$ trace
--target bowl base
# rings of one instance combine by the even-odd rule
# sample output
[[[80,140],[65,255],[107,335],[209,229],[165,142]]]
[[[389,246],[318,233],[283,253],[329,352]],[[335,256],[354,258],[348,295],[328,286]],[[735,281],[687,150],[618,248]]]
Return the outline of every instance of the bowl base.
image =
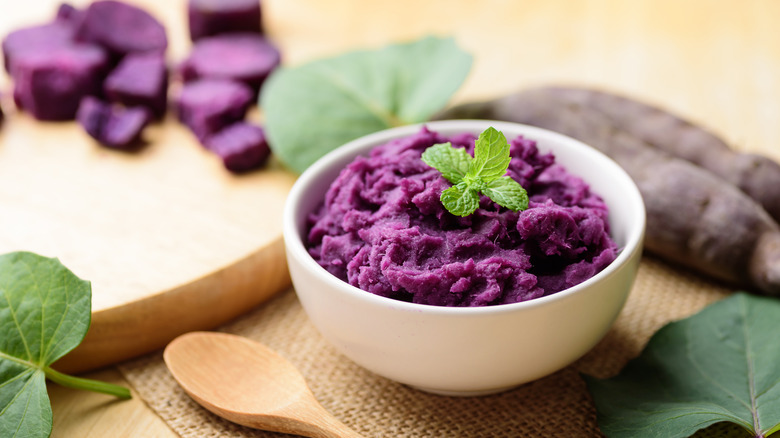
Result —
[[[508,391],[518,387],[520,385],[514,385],[503,387],[481,390],[470,390],[460,391],[454,390],[454,391],[410,385],[407,385],[414,389],[436,395],[456,397],[468,397],[492,395]]]

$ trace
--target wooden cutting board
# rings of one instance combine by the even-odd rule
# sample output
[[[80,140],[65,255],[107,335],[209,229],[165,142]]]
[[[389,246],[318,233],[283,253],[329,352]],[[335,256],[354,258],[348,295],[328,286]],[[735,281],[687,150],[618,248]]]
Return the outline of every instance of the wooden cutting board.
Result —
[[[248,310],[290,285],[281,237],[281,214],[286,195],[295,177],[273,161],[264,169],[237,176],[225,170],[217,157],[201,147],[190,132],[171,117],[147,129],[145,146],[132,153],[109,150],[98,145],[74,122],[38,122],[25,113],[16,113],[9,98],[10,81],[6,76],[0,80],[6,117],[0,126],[0,253],[23,250],[58,258],[76,274],[92,283],[92,323],[83,344],[56,364],[60,370],[71,372],[88,370],[161,348],[176,335],[192,330],[213,328]],[[19,26],[50,20],[59,2],[48,1],[2,9],[0,36]],[[182,1],[142,5],[166,23],[173,48],[181,54],[189,44],[185,37],[186,17]]]

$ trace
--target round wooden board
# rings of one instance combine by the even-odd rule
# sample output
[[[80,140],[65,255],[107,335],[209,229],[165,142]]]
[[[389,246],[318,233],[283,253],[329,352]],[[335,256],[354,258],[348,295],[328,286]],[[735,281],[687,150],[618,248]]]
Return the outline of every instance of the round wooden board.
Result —
[[[0,125],[0,253],[23,250],[58,258],[79,277],[92,281],[92,323],[84,343],[56,364],[62,371],[83,371],[112,363],[163,347],[171,338],[188,331],[214,327],[250,309],[290,284],[281,237],[281,214],[286,195],[295,177],[272,160],[265,168],[238,176],[226,171],[218,157],[201,147],[192,134],[172,117],[152,126],[145,133],[146,144],[135,152],[120,152],[98,146],[75,122],[40,122],[24,113],[14,111],[9,97],[10,83],[7,77],[0,80],[5,97],[6,118]],[[57,3],[47,1],[48,9],[36,2],[34,21],[25,6],[14,7],[0,21],[0,34],[5,35],[11,28],[52,19]],[[175,10],[166,4],[153,11],[173,32],[172,47],[186,47],[182,32],[187,20],[181,2],[174,2]]]

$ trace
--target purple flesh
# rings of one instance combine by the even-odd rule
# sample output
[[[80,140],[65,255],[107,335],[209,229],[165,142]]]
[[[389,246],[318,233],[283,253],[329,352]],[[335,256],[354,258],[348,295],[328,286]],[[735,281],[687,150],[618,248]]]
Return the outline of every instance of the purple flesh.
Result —
[[[121,103],[126,106],[142,106],[148,108],[156,118],[162,118],[166,112],[167,104],[168,76],[166,63],[163,55],[158,53],[144,53],[140,54],[131,54],[123,58],[119,65],[108,75],[104,84],[104,91],[110,101]]]
[[[14,80],[14,99],[20,108],[31,113],[38,120],[70,120],[74,118],[80,102],[84,96],[97,95],[101,93],[101,84],[107,70],[108,61],[106,52],[97,46],[84,44],[67,46],[40,52],[30,52],[14,57],[11,75]]]
[[[110,105],[94,97],[89,96],[82,99],[80,103],[76,118],[77,122],[81,125],[90,136],[97,139],[101,136],[105,121],[108,117],[110,110]]]
[[[262,166],[270,155],[270,150],[265,137],[264,131],[261,127],[245,122],[238,122],[224,129],[210,137],[205,141],[205,146],[220,157],[228,170],[235,172],[247,171]]]
[[[23,28],[14,31],[10,33],[3,39],[2,44],[3,60],[5,69],[9,74],[13,70],[11,65],[16,57],[28,53],[35,53],[52,51],[62,47],[73,45],[75,36],[74,28],[67,22],[63,21],[56,21],[51,23]]]
[[[226,33],[243,32],[262,33],[260,0],[188,0],[188,22],[191,41],[195,41],[201,38]]]
[[[147,12],[137,7],[114,0],[100,0],[90,4],[85,11],[76,33],[76,38],[81,41],[91,42],[103,46],[113,54],[120,57],[129,53],[138,52],[164,52],[168,43],[164,27],[160,22]]]
[[[140,141],[142,132],[151,119],[151,114],[148,109],[141,107],[119,107],[92,97],[85,97],[80,104],[77,116],[77,120],[84,128],[87,133],[101,144],[110,148],[126,150],[136,146]]]
[[[515,212],[499,206],[483,195],[476,213],[466,217],[457,217],[445,210],[440,200],[441,192],[452,185],[438,172],[421,161],[421,153],[433,144],[449,142],[473,155],[474,135],[445,136],[424,129],[415,135],[391,141],[372,150],[369,157],[359,157],[345,167],[327,192],[324,202],[309,218],[307,246],[313,258],[335,276],[370,293],[415,303],[445,306],[480,306],[514,303],[552,294],[579,283],[594,275],[615,259],[617,249],[609,234],[607,206],[583,181],[565,171],[551,155],[538,153],[535,141],[519,137],[510,141],[511,162],[507,174],[522,185],[529,193],[530,205],[526,211]]]
[[[204,79],[184,84],[178,97],[176,104],[178,116],[181,122],[190,128],[197,138],[203,143],[210,136],[236,122],[243,120],[252,101],[252,92],[246,85],[233,81],[210,79]]]
[[[236,33],[215,36],[201,39],[196,42],[189,56],[181,65],[180,69],[182,77],[185,81],[189,81],[202,78],[225,79],[239,81],[250,86],[256,96],[265,78],[280,64],[280,54],[278,50],[272,43],[262,36],[248,33]]]

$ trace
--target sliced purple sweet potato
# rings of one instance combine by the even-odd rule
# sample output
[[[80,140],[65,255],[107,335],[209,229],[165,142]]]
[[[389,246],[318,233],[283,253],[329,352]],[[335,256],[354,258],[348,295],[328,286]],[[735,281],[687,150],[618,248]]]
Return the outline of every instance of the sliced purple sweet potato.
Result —
[[[260,0],[188,0],[188,22],[191,41],[195,41],[201,38],[225,33],[244,32],[262,33]]]
[[[168,74],[164,54],[151,52],[147,53],[131,54],[124,57],[117,67],[109,74],[104,83],[104,91],[110,101],[121,103],[126,106],[143,106],[148,108],[157,119],[164,116],[167,106]]]
[[[2,40],[2,47],[4,67],[9,74],[12,70],[12,64],[14,59],[18,56],[27,53],[37,53],[46,51],[55,50],[61,47],[73,45],[75,34],[74,28],[70,23],[63,21],[55,21],[50,23],[22,28],[11,32]]]
[[[242,82],[250,86],[256,95],[266,77],[280,64],[280,54],[277,48],[267,39],[261,35],[248,33],[234,33],[221,35],[200,39],[195,43],[189,57],[180,65],[180,72],[184,82],[202,78],[228,79]]]
[[[102,101],[94,97],[88,96],[82,100],[77,113],[77,120],[84,128],[87,133],[101,144],[114,149],[128,150],[140,144],[142,131],[149,123],[151,119],[151,112],[143,107],[122,107]]]
[[[113,0],[100,0],[92,3],[87,7],[76,31],[76,38],[81,41],[91,42],[102,46],[108,50],[114,55],[120,57],[132,52],[165,52],[168,43],[165,29],[159,21],[143,9],[132,5]]]
[[[263,165],[270,155],[270,150],[263,129],[259,126],[244,122],[239,122],[229,126],[206,139],[205,146],[221,158],[225,167],[229,170],[235,172],[242,172],[257,168]]]
[[[13,58],[11,75],[14,81],[14,99],[20,108],[31,113],[38,120],[70,120],[74,118],[80,102],[84,96],[99,95],[101,91],[101,84],[108,68],[108,57],[105,51],[98,46],[86,44],[76,44],[38,52],[27,52],[17,55]]]
[[[203,79],[184,84],[177,99],[176,108],[178,116],[182,123],[189,127],[198,139],[203,142],[210,136],[226,127],[243,119],[252,101],[252,92],[249,87],[241,83],[233,81],[216,79]]]

